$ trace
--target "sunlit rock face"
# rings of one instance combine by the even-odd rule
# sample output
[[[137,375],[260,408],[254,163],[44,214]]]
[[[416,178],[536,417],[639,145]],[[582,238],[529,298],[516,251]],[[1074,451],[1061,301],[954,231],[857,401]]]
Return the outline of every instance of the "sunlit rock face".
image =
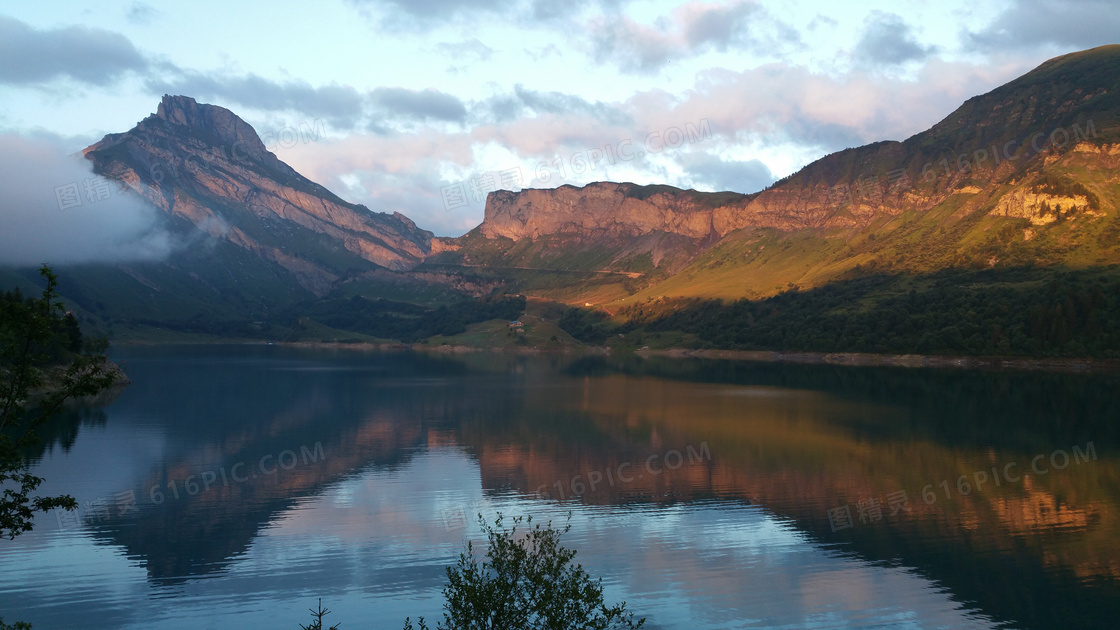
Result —
[[[647,234],[656,231],[670,232],[693,238],[705,238],[711,233],[719,202],[714,196],[662,186],[639,186],[627,183],[596,182],[581,188],[566,185],[552,190],[528,189],[519,192],[497,191],[488,197],[481,232],[488,237],[500,236],[516,240],[551,234],[602,234],[614,236]],[[745,195],[732,195],[728,201],[742,203]]]

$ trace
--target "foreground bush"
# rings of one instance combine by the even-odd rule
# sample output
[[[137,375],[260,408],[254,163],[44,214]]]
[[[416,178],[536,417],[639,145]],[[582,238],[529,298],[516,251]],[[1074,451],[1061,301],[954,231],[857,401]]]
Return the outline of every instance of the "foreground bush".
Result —
[[[594,581],[581,565],[572,563],[576,552],[560,545],[559,538],[570,529],[570,524],[560,531],[550,526],[532,525],[532,518],[525,519],[526,528],[519,538],[518,530],[523,518],[515,517],[511,528],[503,527],[500,513],[492,526],[480,516],[480,522],[487,535],[489,545],[485,560],[475,561],[471,542],[460,556],[456,566],[447,568],[448,582],[443,590],[445,598],[443,621],[437,625],[437,630],[504,630],[514,628],[528,630],[601,630],[642,627],[645,620],[633,621],[633,613],[626,611],[624,602],[612,607],[605,606],[601,578]],[[422,617],[419,621],[419,630],[428,630]],[[404,630],[414,630],[410,620],[406,620]]]
[[[593,580],[581,565],[573,563],[576,552],[560,545],[560,537],[571,529],[569,524],[560,530],[549,525],[533,524],[531,518],[514,517],[512,527],[504,527],[500,513],[492,526],[479,515],[480,522],[489,539],[485,560],[475,560],[473,546],[469,541],[455,566],[447,567],[448,582],[444,587],[444,619],[436,625],[436,630],[617,630],[642,628],[646,619],[634,621],[632,612],[627,612],[625,602],[610,607],[604,603],[602,579]],[[430,630],[422,616],[415,627],[410,618],[405,621],[404,630]],[[323,610],[320,605],[315,624],[301,628],[320,630]]]

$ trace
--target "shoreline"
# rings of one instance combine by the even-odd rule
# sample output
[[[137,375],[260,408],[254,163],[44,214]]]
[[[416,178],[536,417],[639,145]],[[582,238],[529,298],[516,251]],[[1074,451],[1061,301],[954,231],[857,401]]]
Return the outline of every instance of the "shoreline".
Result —
[[[282,346],[387,351],[408,350],[441,354],[463,354],[481,352],[530,355],[538,354],[619,356],[629,354],[640,357],[661,357],[679,359],[693,359],[726,360],[863,367],[876,367],[982,369],[1084,373],[1120,371],[1120,360],[1115,359],[1012,357],[953,355],[889,354],[839,352],[833,353],[671,348],[661,349],[644,348],[632,351],[619,352],[608,347],[595,346],[552,348],[541,348],[532,346],[501,348],[464,345],[439,345],[396,343],[380,343],[308,342],[278,342]]]
[[[1109,359],[1008,357],[995,357],[956,355],[942,355],[798,352],[763,351],[670,348],[662,350],[642,349],[634,352],[640,356],[663,356],[673,358],[693,358],[792,363],[816,365],[838,365],[871,367],[989,369],[1064,372],[1095,372],[1120,371],[1120,360]]]
[[[302,348],[343,349],[355,351],[413,351],[440,354],[464,354],[484,352],[520,355],[565,355],[622,356],[628,354],[643,358],[656,357],[679,359],[704,359],[864,367],[883,367],[1036,371],[1079,373],[1120,371],[1120,359],[1065,358],[1061,357],[1007,357],[952,355],[886,354],[843,352],[793,352],[779,351],[675,348],[626,350],[622,351],[604,346],[568,346],[545,348],[535,346],[491,347],[457,344],[434,345],[418,343],[387,342],[383,343],[310,341],[276,342],[241,340],[218,341],[210,340],[202,344],[278,346]],[[117,346],[148,346],[165,344],[145,342],[124,342]]]

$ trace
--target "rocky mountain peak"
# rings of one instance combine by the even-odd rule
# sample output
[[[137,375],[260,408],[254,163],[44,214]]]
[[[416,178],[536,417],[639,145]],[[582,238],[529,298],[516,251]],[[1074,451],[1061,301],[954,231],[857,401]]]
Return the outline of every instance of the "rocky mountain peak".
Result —
[[[271,156],[260,139],[253,127],[229,110],[219,106],[207,104],[199,104],[193,97],[178,95],[164,95],[155,114],[149,117],[145,122],[155,119],[194,130],[203,130],[211,135],[222,144],[232,147],[236,145],[241,154],[247,154],[258,159],[266,159]]]

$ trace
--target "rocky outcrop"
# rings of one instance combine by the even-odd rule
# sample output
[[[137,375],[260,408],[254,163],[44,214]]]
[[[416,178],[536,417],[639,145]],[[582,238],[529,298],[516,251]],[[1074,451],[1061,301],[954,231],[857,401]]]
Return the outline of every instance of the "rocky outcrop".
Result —
[[[991,212],[992,216],[1014,217],[1028,219],[1032,225],[1043,225],[1057,221],[1065,213],[1082,213],[1089,210],[1089,200],[1083,195],[1065,196],[1056,196],[1043,193],[1036,194],[1029,190],[1017,190],[1002,197],[995,208]]]
[[[364,262],[395,270],[411,269],[430,253],[432,235],[401,214],[374,213],[364,206],[347,203],[326,189],[300,175],[267,150],[253,128],[230,111],[183,96],[164,96],[157,111],[126,133],[112,134],[84,150],[85,157],[93,162],[98,173],[117,180],[174,217],[183,218],[208,235],[228,240],[286,268],[307,288],[320,295],[349,267],[361,267]]]
[[[519,192],[497,191],[488,195],[481,233],[488,238],[503,237],[518,240],[552,234],[601,234],[611,236],[633,236],[659,231],[676,233],[691,238],[705,238],[713,231],[718,210],[730,211],[723,205],[724,199],[739,206],[749,197],[742,195],[720,196],[681,190],[667,186],[640,186],[628,183],[596,182],[581,188],[567,185],[551,190],[527,189]]]

